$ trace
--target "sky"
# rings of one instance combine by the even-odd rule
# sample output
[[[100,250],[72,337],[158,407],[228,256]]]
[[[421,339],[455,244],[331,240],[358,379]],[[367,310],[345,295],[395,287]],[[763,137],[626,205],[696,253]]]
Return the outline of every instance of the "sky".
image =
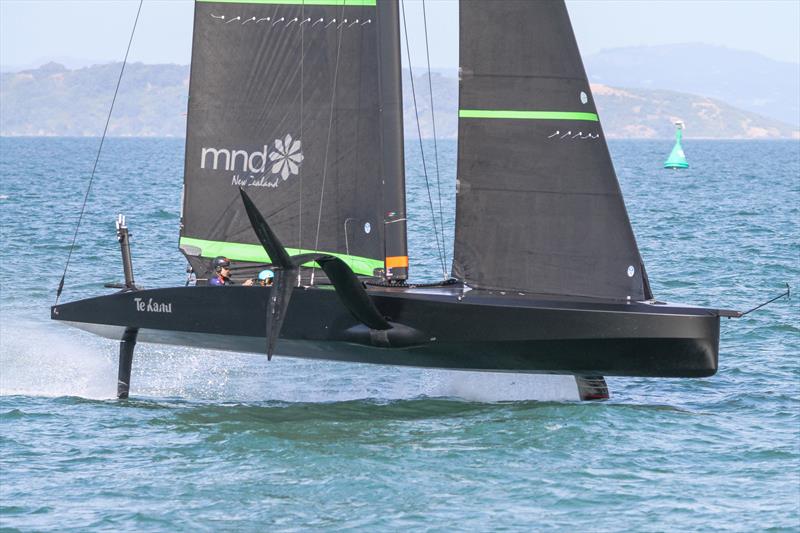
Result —
[[[703,43],[756,52],[779,61],[800,62],[800,0],[566,0],[581,51],[584,56],[615,47],[684,43]],[[138,6],[138,0],[0,0],[0,68],[4,71],[35,67],[49,60],[61,62],[72,68],[101,62],[120,61],[123,57]],[[129,60],[147,63],[169,63],[188,64],[190,59],[193,2],[189,0],[144,0]],[[458,64],[458,47],[457,0],[425,0],[431,63],[433,68],[456,68]],[[412,66],[425,65],[422,0],[403,0],[412,43]]]

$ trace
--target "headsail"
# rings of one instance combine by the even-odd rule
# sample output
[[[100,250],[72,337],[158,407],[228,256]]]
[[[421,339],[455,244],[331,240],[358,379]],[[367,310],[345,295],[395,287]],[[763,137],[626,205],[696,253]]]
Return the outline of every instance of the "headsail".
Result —
[[[240,262],[265,262],[269,260],[252,230],[239,198],[239,187],[244,187],[291,254],[319,251],[342,257],[357,274],[368,275],[383,267],[386,256],[405,255],[405,226],[395,232],[390,251],[385,249],[385,214],[391,212],[405,218],[405,198],[391,191],[403,188],[403,157],[382,157],[382,152],[402,151],[402,125],[390,115],[399,115],[399,100],[388,106],[381,116],[381,85],[391,88],[400,81],[399,46],[380,45],[397,34],[385,28],[397,27],[396,6],[369,0],[202,0],[196,1],[187,134],[181,248],[196,268],[218,254]],[[394,161],[388,168],[385,159]]]
[[[489,2],[460,2],[460,61],[461,65],[456,230],[453,275],[474,287],[517,290],[537,293],[634,300],[650,297],[644,268],[616,178],[564,1],[496,0]]]

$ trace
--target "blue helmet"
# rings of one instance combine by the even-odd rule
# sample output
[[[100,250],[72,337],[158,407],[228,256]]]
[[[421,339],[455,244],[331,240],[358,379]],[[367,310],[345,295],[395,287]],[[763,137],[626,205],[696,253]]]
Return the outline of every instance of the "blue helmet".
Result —
[[[265,281],[265,280],[274,278],[274,273],[272,270],[266,269],[259,272],[258,277],[259,281]]]

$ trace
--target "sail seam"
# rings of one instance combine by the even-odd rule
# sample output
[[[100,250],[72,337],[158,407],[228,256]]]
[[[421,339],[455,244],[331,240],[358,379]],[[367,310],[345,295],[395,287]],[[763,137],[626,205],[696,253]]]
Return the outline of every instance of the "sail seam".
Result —
[[[331,103],[330,107],[326,145],[323,163],[322,176],[316,233],[314,248],[318,248],[324,198],[326,181],[328,170],[328,162],[335,109],[339,68],[341,55],[343,28],[341,24],[338,31],[336,58],[332,83]],[[313,285],[315,277],[315,269],[312,269],[310,280],[310,284]],[[342,9],[340,16],[342,16],[344,9],[344,3],[342,3]]]
[[[305,142],[304,135],[304,69],[305,47],[305,32],[301,22],[300,31],[301,50],[300,65],[300,95],[299,112],[300,116],[299,127],[301,142]],[[303,188],[304,182],[303,178],[304,174],[302,171],[299,176],[298,211],[298,248],[302,249],[302,240]],[[301,17],[305,23],[305,1],[301,7]],[[302,272],[299,272],[297,279],[298,286],[302,285]]]

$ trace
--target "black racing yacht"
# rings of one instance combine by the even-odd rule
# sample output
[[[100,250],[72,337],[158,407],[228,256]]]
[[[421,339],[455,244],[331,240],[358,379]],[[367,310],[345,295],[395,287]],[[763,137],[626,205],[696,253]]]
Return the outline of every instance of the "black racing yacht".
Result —
[[[720,316],[736,316],[738,312],[664,303],[654,299],[618,183],[564,1],[497,0],[460,2],[460,71],[455,236],[451,273],[441,284],[409,284],[401,78],[400,4],[395,0],[197,0],[195,7],[180,248],[197,276],[197,285],[143,290],[134,284],[124,221],[118,225],[127,282],[118,292],[52,306],[52,319],[121,342],[118,396],[128,396],[134,344],[148,342],[341,361],[451,369],[575,375],[583,398],[607,398],[604,376],[705,377],[717,372]],[[212,260],[220,255],[230,259],[239,282],[268,267],[276,273],[273,286],[208,287]]]

